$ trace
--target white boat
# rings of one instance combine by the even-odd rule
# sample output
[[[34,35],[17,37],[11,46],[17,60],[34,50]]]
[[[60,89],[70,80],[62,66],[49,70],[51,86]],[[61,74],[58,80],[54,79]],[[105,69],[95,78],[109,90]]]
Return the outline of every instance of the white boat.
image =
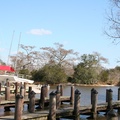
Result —
[[[33,83],[35,82],[32,80],[21,78],[18,77],[13,75],[0,75],[0,82],[8,82],[6,81],[15,82],[20,82],[24,83],[24,82],[32,84]]]

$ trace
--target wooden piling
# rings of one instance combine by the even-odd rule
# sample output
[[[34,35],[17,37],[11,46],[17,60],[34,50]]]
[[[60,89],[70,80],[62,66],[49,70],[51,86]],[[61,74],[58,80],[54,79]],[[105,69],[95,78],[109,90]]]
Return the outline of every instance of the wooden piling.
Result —
[[[34,113],[35,111],[35,94],[37,94],[33,91],[30,92],[29,101],[29,111],[30,113]]]
[[[60,84],[58,85],[57,86],[57,91],[61,92],[60,88]]]
[[[50,102],[49,113],[48,120],[56,120],[56,94],[57,93],[51,92],[49,96],[50,96],[49,99],[50,97]]]
[[[0,82],[0,93],[1,95],[1,90],[2,86]]]
[[[10,100],[10,88],[11,87],[7,86],[5,88],[5,100]]]
[[[25,95],[24,94],[25,89],[24,91],[24,86],[21,86],[20,89],[20,96],[21,94],[24,98]]]
[[[96,89],[92,88],[91,91],[91,105],[93,101],[93,91]]]
[[[60,85],[60,96],[63,96],[63,85]]]
[[[24,82],[24,97],[26,94],[27,83],[25,82]]]
[[[113,92],[112,89],[109,89],[108,92],[108,104],[107,109],[110,110],[112,109],[112,103],[113,97],[112,99],[113,95],[112,97]]]
[[[42,86],[41,89],[40,104],[39,107],[42,109],[44,109],[44,106],[46,94],[46,86]]]
[[[20,91],[20,95],[23,96],[22,103],[23,104],[22,109],[23,111],[24,105],[24,100],[25,94],[24,93],[25,89],[24,91],[24,87],[21,83]]]
[[[10,100],[10,85],[8,81],[6,82],[5,93],[5,100]],[[5,106],[4,109],[6,111],[10,111],[10,107],[9,106]]]
[[[23,96],[18,94],[19,95],[16,95],[15,107],[15,111],[14,118],[16,120],[22,120],[22,111],[23,101],[22,103]]]
[[[98,96],[98,92],[95,90],[93,90],[92,93],[92,116],[91,116],[94,120],[97,116],[97,106]]]
[[[72,105],[74,105],[74,86],[72,84],[71,89],[70,103]]]
[[[32,92],[32,87],[30,86],[29,85],[28,96],[29,99],[30,95],[31,90]]]
[[[60,106],[60,91],[56,91],[56,108],[57,110]]]
[[[18,82],[16,82],[15,85],[15,97],[18,93]]]
[[[120,100],[120,86],[118,89],[118,100]]]
[[[120,86],[118,89],[118,100],[120,100]],[[118,113],[120,113],[120,108],[118,108]]]
[[[45,87],[45,97],[48,97],[48,85],[43,86]]]
[[[80,110],[80,94],[81,94],[79,90],[77,88],[75,91],[75,97],[74,106],[74,110],[73,114],[75,119],[73,120],[80,120],[80,112],[79,114]]]
[[[106,102],[108,102],[108,98],[109,94],[108,96],[109,90],[110,89],[106,89]]]

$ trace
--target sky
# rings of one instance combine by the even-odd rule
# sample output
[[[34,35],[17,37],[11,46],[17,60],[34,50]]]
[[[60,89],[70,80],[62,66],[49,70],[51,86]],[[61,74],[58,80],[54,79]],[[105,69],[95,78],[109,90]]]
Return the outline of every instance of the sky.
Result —
[[[12,55],[17,53],[19,43],[28,46],[35,46],[38,50],[42,47],[55,47],[53,43],[58,43],[63,44],[65,49],[72,49],[76,52],[79,52],[80,56],[84,54],[91,54],[94,52],[98,52],[104,57],[108,59],[109,63],[104,66],[107,68],[113,68],[120,65],[117,61],[120,59],[119,51],[120,51],[119,45],[113,44],[111,40],[104,34],[104,29],[106,25],[107,27],[106,11],[109,11],[110,3],[109,5],[109,0],[94,0],[90,1],[86,0],[0,0],[0,58],[7,63],[9,54]]]

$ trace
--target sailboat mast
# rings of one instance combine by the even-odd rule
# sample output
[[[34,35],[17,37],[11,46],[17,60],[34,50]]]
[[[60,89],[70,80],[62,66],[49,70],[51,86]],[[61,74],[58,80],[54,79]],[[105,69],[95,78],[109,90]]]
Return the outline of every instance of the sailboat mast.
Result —
[[[20,45],[21,36],[21,32],[20,32],[18,44],[17,54],[16,56],[15,67],[15,71],[17,67],[18,54]]]
[[[11,51],[13,40],[14,36],[14,32],[16,31],[13,31],[12,39],[11,42],[9,50],[8,58],[7,62],[7,66],[9,63],[9,59]]]

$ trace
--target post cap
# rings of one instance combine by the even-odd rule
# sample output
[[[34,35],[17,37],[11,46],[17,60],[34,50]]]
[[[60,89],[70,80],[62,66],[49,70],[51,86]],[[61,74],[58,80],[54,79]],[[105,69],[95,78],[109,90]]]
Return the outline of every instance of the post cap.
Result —
[[[77,88],[75,91],[75,94],[81,94],[79,90]]]

